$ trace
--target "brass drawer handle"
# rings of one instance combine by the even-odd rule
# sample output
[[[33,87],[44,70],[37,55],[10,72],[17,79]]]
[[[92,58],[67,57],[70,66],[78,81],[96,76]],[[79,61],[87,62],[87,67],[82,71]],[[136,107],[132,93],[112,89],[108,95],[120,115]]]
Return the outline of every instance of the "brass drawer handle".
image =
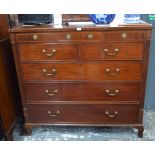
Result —
[[[114,56],[118,54],[119,50],[117,47],[116,49],[113,49],[115,50],[111,52],[107,49],[104,49],[104,51],[106,54],[106,55],[110,56]]]
[[[48,113],[50,117],[57,117],[60,113],[60,111],[53,111],[49,110]]]
[[[47,73],[47,70],[45,69],[42,70],[45,75],[50,76],[54,76],[56,74],[56,70],[57,69],[53,68],[51,73]]]
[[[109,76],[115,76],[119,74],[120,73],[120,69],[118,68],[114,70],[112,70],[108,68],[107,67],[106,72]]]
[[[33,40],[37,40],[39,37],[39,36],[35,34],[33,35],[32,36]]]
[[[54,93],[49,93],[49,90],[47,89],[46,88],[45,93],[49,96],[55,96],[58,92],[58,90],[56,89],[52,92]]]
[[[42,51],[44,54],[44,55],[49,57],[54,56],[55,52],[56,54],[56,49],[52,49],[49,54],[44,48]]]
[[[67,34],[66,37],[67,40],[70,40],[72,38],[71,34]]]
[[[115,91],[109,90],[107,88],[106,93],[110,96],[116,96],[119,92],[119,90],[113,90]]]
[[[93,34],[89,33],[91,34],[88,34],[88,39],[93,39],[94,35],[93,37]]]
[[[127,34],[126,33],[122,33],[121,36],[124,40],[125,39],[127,38]]]
[[[111,118],[113,118],[117,116],[118,115],[118,111],[115,111],[112,113],[108,111],[105,111],[105,115],[106,115]]]

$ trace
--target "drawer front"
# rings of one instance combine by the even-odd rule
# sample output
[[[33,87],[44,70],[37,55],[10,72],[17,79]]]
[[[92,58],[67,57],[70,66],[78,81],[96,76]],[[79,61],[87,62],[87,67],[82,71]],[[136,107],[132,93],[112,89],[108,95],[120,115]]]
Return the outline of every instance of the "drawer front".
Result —
[[[47,64],[22,64],[23,79],[26,80],[45,80],[43,81],[50,80],[77,80],[81,79],[81,69],[80,64],[72,63],[68,64],[64,63],[65,64],[46,63]]]
[[[57,33],[57,40],[59,41],[63,41],[65,42],[68,41],[66,42],[75,41],[81,40],[81,33],[79,32],[60,32],[62,33]]]
[[[78,46],[79,45],[73,44],[43,44],[39,43],[41,44],[22,44],[18,45],[19,54],[21,62],[22,61],[53,61],[70,60],[77,60],[79,59]]]
[[[16,41],[19,42],[43,42],[56,41],[56,34],[54,33],[23,33],[19,34],[16,34]]]
[[[68,63],[62,64],[56,64],[52,63],[42,64],[22,64],[23,79],[26,80],[141,80],[142,65],[139,63],[122,63],[114,62],[112,63],[85,63],[81,64],[75,63],[66,64]]]
[[[124,123],[122,124],[133,123],[138,123],[138,118],[139,110],[138,105],[128,105],[130,104],[124,105],[103,105],[99,104],[95,105],[96,104],[86,105],[67,105],[69,104],[64,105],[58,104],[54,104],[56,105],[28,105],[28,111],[30,122],[31,123],[53,123],[57,124],[61,123],[66,124],[94,124],[102,124],[106,123],[110,124],[110,123],[115,124]]]
[[[42,84],[38,83],[25,83],[24,86],[24,91],[26,99],[28,102],[35,101],[57,101],[61,100],[62,91],[61,88],[61,84],[57,83],[40,83]]]
[[[83,44],[81,45],[80,54],[80,58],[84,60],[143,60],[143,43],[129,43],[123,42],[125,43],[115,43],[97,44]]]
[[[92,42],[97,41],[102,41],[104,37],[104,33],[100,32],[83,32],[82,35],[82,40],[85,41],[90,41],[88,42],[94,41]]]
[[[115,32],[107,32],[106,35],[106,39],[109,40],[118,40],[122,41],[133,40],[144,40],[145,38],[145,32],[143,31],[119,31]]]
[[[27,100],[31,102],[32,101],[115,101],[139,101],[140,99],[140,83],[28,83],[24,85],[24,88]]]
[[[87,63],[83,64],[82,68],[83,70],[83,79],[86,80],[120,80],[141,80],[141,75],[142,67],[141,63],[130,63],[116,62],[112,61],[114,62],[98,63]]]

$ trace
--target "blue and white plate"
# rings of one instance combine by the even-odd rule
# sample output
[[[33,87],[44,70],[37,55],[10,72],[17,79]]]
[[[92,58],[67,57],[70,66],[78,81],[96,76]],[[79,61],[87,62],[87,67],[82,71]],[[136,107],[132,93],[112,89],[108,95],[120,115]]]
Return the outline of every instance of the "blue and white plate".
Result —
[[[140,15],[141,14],[125,14],[124,17],[124,23],[129,23],[133,24],[136,23],[140,23],[141,22]]]
[[[89,16],[92,22],[96,24],[101,24],[105,25],[109,24],[114,20],[115,16],[115,14],[90,14]]]

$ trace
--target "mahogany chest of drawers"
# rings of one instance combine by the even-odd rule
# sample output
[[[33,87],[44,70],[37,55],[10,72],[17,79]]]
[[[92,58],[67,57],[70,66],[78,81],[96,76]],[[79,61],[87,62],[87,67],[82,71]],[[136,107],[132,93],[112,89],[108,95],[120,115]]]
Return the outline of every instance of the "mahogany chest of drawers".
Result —
[[[143,111],[145,90],[150,40],[152,27],[148,24],[143,24],[141,25],[129,25],[109,27],[88,26],[84,26],[78,29],[74,26],[67,26],[57,27],[51,26],[17,27],[10,29],[10,33],[14,54],[20,87],[25,117],[25,128],[27,129],[27,133],[30,133],[32,127],[38,125],[63,125],[108,126],[128,126],[137,128],[139,137],[142,137],[144,128],[143,127]]]

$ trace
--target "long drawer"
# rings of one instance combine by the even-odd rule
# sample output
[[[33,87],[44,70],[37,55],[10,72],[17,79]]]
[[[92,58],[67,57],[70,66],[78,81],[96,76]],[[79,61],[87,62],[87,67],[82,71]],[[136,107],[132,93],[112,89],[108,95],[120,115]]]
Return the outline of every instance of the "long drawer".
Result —
[[[37,102],[38,101],[115,101],[139,101],[140,99],[140,83],[28,83],[24,84],[24,89],[26,98],[29,102],[33,101]]]
[[[22,64],[22,69],[23,77],[24,81],[31,80],[44,80],[42,81],[51,80],[141,80],[142,64],[139,62],[133,63],[129,62],[123,63],[125,62],[107,62],[105,63],[63,63],[65,64],[57,63],[41,63],[35,64],[37,63],[29,64]]]
[[[143,43],[139,42],[140,43],[129,43],[123,42],[121,43],[117,42],[110,42],[112,43],[98,44],[81,44],[80,53],[80,59],[85,60],[143,60]]]
[[[76,44],[48,44],[40,43],[37,43],[33,44],[19,44],[18,47],[20,61],[57,61],[64,60],[62,61],[69,60],[78,60],[79,58],[78,45]]]
[[[117,124],[122,123],[120,124],[134,123],[138,123],[139,108],[137,104],[129,105],[131,104],[123,105],[103,105],[99,104],[95,105],[96,104],[86,105],[63,105],[59,104],[53,105],[43,105],[37,104],[39,105],[28,105],[28,111],[30,123],[43,123],[64,124],[107,124],[105,123],[112,124]]]

